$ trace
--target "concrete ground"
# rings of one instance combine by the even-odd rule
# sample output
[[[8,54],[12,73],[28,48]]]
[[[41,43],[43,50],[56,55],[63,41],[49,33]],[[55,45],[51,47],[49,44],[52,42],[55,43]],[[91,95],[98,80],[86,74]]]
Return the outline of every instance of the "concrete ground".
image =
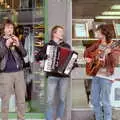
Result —
[[[71,120],[95,120],[94,117],[92,109],[90,105],[91,104],[88,104],[87,94],[86,93],[85,82],[84,80],[76,79],[77,80],[73,80],[72,83],[72,107],[71,118],[72,116]],[[112,116],[112,120],[120,120],[120,108],[113,108],[112,113],[113,113]]]

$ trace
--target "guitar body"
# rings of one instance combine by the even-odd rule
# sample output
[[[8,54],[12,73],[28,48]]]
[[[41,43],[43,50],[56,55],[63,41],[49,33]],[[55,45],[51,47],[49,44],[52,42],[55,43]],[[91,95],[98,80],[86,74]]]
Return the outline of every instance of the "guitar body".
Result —
[[[97,59],[93,59],[92,62],[88,63],[86,63],[86,74],[90,76],[95,76],[100,68],[102,67],[103,63],[102,61]]]
[[[99,58],[96,58],[96,56],[102,54],[100,53],[104,52],[98,49],[97,50],[91,53],[92,61],[88,63],[86,63],[86,74],[90,76],[95,76],[100,68],[101,66],[102,68],[103,63],[100,59],[99,61]]]

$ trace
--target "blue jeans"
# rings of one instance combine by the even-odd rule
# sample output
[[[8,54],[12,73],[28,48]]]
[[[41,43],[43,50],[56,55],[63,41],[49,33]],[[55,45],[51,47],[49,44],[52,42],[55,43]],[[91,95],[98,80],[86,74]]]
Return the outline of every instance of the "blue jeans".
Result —
[[[53,106],[55,94],[56,91],[58,91],[59,102],[57,106],[57,112],[56,110],[57,116],[56,114],[57,118],[61,118],[61,120],[64,114],[65,104],[66,93],[68,84],[68,79],[70,78],[58,77],[51,76],[49,77],[48,78],[48,89],[47,87],[48,92],[48,96],[47,100],[48,106],[46,114],[46,120],[54,120],[54,114],[53,116],[54,110],[54,106]]]
[[[95,114],[96,120],[112,120],[112,110],[110,102],[110,95],[112,82],[109,80],[104,78],[98,77],[94,77],[92,81],[91,96],[91,100],[93,107],[94,112]]]

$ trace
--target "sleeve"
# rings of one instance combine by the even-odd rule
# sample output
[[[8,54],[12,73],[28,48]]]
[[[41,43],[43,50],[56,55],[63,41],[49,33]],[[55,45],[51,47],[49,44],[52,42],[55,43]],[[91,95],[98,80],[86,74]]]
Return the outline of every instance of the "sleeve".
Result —
[[[86,48],[86,50],[84,52],[84,58],[92,58],[93,56],[92,52],[93,54],[98,47],[100,42],[101,41],[98,41],[92,45],[88,48]]]
[[[7,48],[4,43],[2,39],[0,41],[0,59],[2,59],[7,52]]]
[[[28,54],[27,53],[21,42],[19,40],[20,44],[17,48],[16,46],[16,48],[22,57],[24,57]]]
[[[46,51],[47,47],[47,44],[45,45],[41,48],[40,49],[36,55],[35,56],[36,61],[38,61],[42,60],[47,59]]]
[[[66,48],[72,49],[70,48],[72,47],[68,44],[66,44]]]
[[[68,43],[64,42],[63,41],[60,45],[61,47],[65,47],[66,48],[71,49],[71,47]]]
[[[111,50],[113,51],[109,54],[107,56],[105,61],[107,66],[107,72],[111,73],[112,75],[114,72],[114,68],[119,64],[120,52],[120,48],[115,48]]]
[[[113,60],[115,63],[114,62],[115,66],[118,64],[119,64],[120,54],[120,47],[116,48],[115,47],[112,51],[111,55],[113,59]]]

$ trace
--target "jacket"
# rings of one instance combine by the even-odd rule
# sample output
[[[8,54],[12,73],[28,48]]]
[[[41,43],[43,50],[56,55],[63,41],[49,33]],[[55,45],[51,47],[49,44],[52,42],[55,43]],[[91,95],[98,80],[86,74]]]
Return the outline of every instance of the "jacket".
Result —
[[[52,40],[51,40],[46,44],[45,44],[43,48],[40,49],[38,53],[37,53],[35,57],[37,61],[47,59],[46,51],[47,47],[47,45],[53,45],[58,46],[58,44]],[[69,75],[63,75],[58,73],[52,72],[47,72],[47,76],[51,76],[62,77],[69,77]],[[68,43],[62,42],[59,44],[59,46],[71,49],[70,45],[66,44]]]
[[[11,50],[11,51],[16,63],[17,67],[19,70],[23,69],[23,57],[25,57],[27,53],[25,49],[23,47],[20,41],[20,46],[19,47],[15,47],[15,45],[13,50]],[[10,48],[7,48],[5,44],[6,40],[6,39],[1,36],[0,39],[0,71],[3,72],[4,72],[8,58],[8,52]]]
[[[104,68],[106,68],[107,72],[111,74],[111,76],[114,72],[115,65],[116,66],[119,62],[119,57],[117,56],[120,56],[120,47],[116,47],[112,49],[111,53],[110,53],[106,56],[105,61]],[[92,53],[93,52],[98,49],[99,45],[101,44],[101,40],[99,40],[85,50],[84,55],[85,58],[93,58]]]

